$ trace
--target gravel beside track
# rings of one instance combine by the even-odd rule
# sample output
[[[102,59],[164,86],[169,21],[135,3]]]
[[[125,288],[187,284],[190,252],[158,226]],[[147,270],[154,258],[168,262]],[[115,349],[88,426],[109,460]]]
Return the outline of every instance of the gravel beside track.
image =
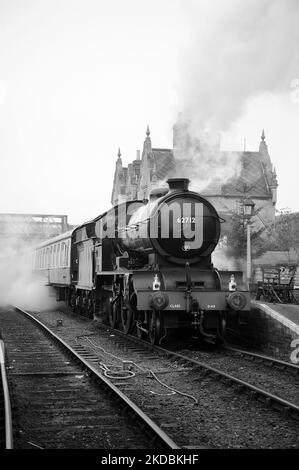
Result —
[[[219,351],[207,352],[200,351],[180,350],[180,353],[193,359],[201,361],[207,364],[235,377],[248,382],[283,399],[299,406],[299,368],[290,371],[286,369],[282,369],[266,363],[262,363],[257,360],[250,359],[229,351],[224,350],[220,352]]]
[[[13,412],[14,447],[22,449],[52,448],[73,449],[87,448],[104,449],[149,449],[154,448],[152,437],[140,431],[140,426],[128,418],[121,403],[112,398],[91,377],[74,358],[64,352],[35,325],[21,314],[9,308],[0,310],[0,326],[6,346],[8,362],[7,369],[10,386]]]
[[[161,356],[153,351],[147,351],[141,346],[131,344],[126,338],[120,338],[109,327],[73,314],[68,311],[35,313],[37,317],[62,337],[102,371],[106,368],[107,375],[114,376],[111,380],[133,401],[151,417],[176,442],[183,448],[299,448],[298,422],[271,409],[244,394],[237,394],[234,387],[229,386],[201,371],[194,371],[188,366]],[[244,359],[244,375],[249,367],[252,375],[251,363]],[[162,386],[149,371],[154,371],[159,380],[169,387]],[[216,354],[215,361],[226,361],[224,353],[222,358]],[[123,369],[131,369],[134,374],[131,378]],[[187,354],[201,355],[197,350]],[[226,367],[233,367],[233,358],[231,363]],[[175,393],[171,388],[183,394]],[[270,377],[276,373],[272,370]],[[207,357],[212,355],[205,353]]]

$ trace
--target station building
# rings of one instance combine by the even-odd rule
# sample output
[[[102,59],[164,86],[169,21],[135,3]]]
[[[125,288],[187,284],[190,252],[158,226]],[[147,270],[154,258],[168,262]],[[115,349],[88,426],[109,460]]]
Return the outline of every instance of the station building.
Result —
[[[157,186],[165,185],[168,177],[187,177],[194,182],[192,189],[198,192],[212,203],[220,215],[227,219],[233,213],[241,211],[245,198],[250,197],[258,210],[258,217],[255,224],[267,226],[274,223],[277,198],[277,176],[269,154],[264,131],[257,151],[221,151],[219,141],[210,146],[209,151],[213,153],[213,162],[216,166],[211,165],[211,172],[214,171],[215,175],[209,175],[209,185],[202,184],[206,178],[205,172],[201,170],[201,155],[206,149],[201,141],[191,142],[189,146],[193,154],[184,156],[186,152],[186,135],[184,139],[184,149],[181,148],[182,137],[181,139],[182,127],[175,124],[173,131],[173,149],[153,147],[148,126],[142,152],[138,151],[135,159],[127,167],[123,165],[120,151],[119,149],[115,169],[111,201],[113,205],[126,201],[137,199],[148,199],[150,191]],[[239,168],[238,174],[224,181],[217,177],[217,160],[225,165],[231,160],[238,162]],[[194,152],[195,158],[199,161],[194,162]]]

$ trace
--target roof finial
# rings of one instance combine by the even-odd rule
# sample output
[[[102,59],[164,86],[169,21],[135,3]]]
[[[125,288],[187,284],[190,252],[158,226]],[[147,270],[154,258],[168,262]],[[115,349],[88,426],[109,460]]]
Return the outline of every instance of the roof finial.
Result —
[[[150,134],[149,125],[147,125],[147,129],[146,134],[148,138]]]
[[[265,130],[263,129],[261,137],[261,141],[259,146],[259,150],[260,154],[261,154],[267,157],[266,159],[267,161],[267,165],[270,165],[271,163],[269,159],[268,147],[265,139]]]
[[[119,147],[118,149],[118,155],[117,153],[119,159],[120,157],[121,159],[121,152]]]

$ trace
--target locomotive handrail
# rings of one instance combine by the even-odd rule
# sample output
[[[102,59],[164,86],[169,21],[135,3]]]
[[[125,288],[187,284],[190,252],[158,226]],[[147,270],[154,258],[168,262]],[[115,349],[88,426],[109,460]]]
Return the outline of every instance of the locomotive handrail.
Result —
[[[12,419],[11,412],[11,407],[9,393],[8,385],[5,367],[5,348],[4,343],[2,339],[0,339],[0,362],[1,370],[2,384],[4,400],[5,424],[5,449],[12,449],[13,447]]]

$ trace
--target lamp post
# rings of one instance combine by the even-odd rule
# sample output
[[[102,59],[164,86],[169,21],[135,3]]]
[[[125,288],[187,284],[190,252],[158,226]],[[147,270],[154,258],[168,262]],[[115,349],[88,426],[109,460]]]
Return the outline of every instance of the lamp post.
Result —
[[[250,223],[250,218],[252,217],[254,210],[255,204],[249,197],[244,200],[243,205],[244,203],[244,214],[245,218],[247,221],[247,280],[249,284],[251,277],[251,244]]]

